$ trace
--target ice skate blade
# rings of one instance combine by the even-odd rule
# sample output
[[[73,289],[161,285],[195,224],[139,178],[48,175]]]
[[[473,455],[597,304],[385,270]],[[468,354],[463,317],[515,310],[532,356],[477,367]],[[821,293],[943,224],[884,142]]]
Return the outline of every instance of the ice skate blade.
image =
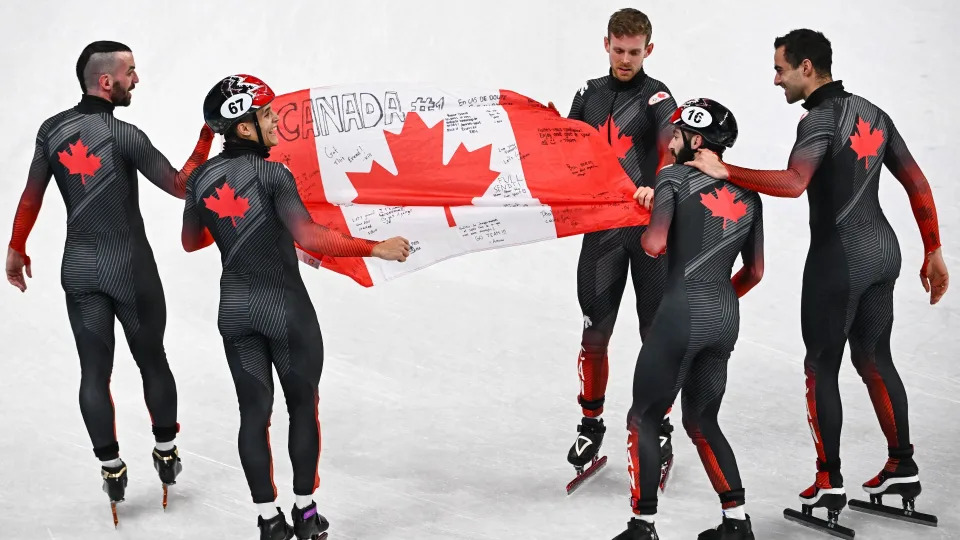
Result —
[[[806,515],[792,508],[786,508],[783,512],[784,517],[789,520],[812,529],[820,531],[836,537],[851,540],[855,539],[855,531],[849,528],[838,524],[832,525],[825,520],[810,515]]]
[[[569,495],[579,488],[583,483],[602,469],[605,465],[607,461],[607,456],[602,457],[593,461],[589,467],[585,469],[582,473],[578,473],[576,478],[567,484],[566,489],[567,496]]]
[[[938,520],[937,516],[911,510],[907,510],[882,504],[878,504],[856,499],[851,499],[847,504],[853,509],[862,512],[927,526],[938,527]]]
[[[115,529],[118,528],[118,517],[116,508],[118,501],[117,502],[111,501],[111,509],[112,517],[115,528]]]
[[[672,469],[674,462],[673,455],[668,460],[666,464],[661,467],[661,477],[659,485],[659,490],[661,494],[664,494],[666,491],[667,484],[669,480]]]

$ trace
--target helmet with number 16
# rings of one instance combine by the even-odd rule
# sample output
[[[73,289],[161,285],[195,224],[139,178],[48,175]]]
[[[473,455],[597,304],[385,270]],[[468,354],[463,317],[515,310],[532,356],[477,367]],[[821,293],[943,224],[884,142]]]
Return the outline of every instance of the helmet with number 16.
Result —
[[[719,102],[706,98],[699,98],[686,101],[676,109],[670,120],[672,124],[681,130],[701,135],[705,142],[704,147],[720,152],[733,146],[738,136],[738,129],[736,120],[732,112]]]

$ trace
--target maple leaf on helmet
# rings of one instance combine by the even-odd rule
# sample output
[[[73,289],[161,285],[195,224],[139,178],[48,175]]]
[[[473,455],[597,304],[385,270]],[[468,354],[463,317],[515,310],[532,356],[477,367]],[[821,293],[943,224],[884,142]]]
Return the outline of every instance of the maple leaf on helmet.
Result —
[[[255,105],[264,105],[273,97],[273,93],[269,86],[259,79],[253,76],[244,74],[229,76],[220,81],[221,91],[226,98],[241,93],[245,93],[249,94],[253,97]]]
[[[474,198],[483,196],[492,183],[499,177],[500,173],[489,169],[492,148],[489,144],[473,151],[467,151],[461,143],[447,164],[443,164],[443,141],[446,122],[439,122],[429,129],[418,114],[409,112],[399,134],[384,132],[397,171],[396,175],[388,171],[375,160],[369,172],[346,172],[358,195],[352,202],[360,204],[368,204],[408,206],[443,206],[449,226],[455,226],[449,207],[472,205]]]

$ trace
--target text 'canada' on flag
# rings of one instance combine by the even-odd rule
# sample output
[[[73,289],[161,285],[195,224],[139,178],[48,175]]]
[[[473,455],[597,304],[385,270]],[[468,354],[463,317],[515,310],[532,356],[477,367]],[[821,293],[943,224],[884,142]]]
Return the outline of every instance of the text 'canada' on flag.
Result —
[[[411,256],[402,264],[371,258],[334,258],[297,249],[302,262],[339,272],[368,287],[469,252],[517,245],[612,228],[648,224],[650,214],[633,200],[634,185],[621,167],[614,150],[590,125],[563,117],[532,99],[507,90],[455,89],[400,84],[346,85],[308,89],[277,96],[272,107],[279,116],[280,144],[272,150],[270,160],[283,162],[295,176],[301,197],[316,222],[349,235],[378,241],[399,235],[411,240]]]

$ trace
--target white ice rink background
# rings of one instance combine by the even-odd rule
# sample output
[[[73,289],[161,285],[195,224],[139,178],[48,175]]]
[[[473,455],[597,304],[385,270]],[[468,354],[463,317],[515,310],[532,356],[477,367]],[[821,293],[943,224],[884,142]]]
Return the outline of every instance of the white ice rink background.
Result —
[[[280,92],[346,82],[408,81],[509,88],[567,111],[576,89],[608,68],[602,42],[608,16],[620,7],[639,7],[653,19],[655,51],[645,64],[649,74],[667,83],[678,102],[697,95],[717,99],[733,109],[742,131],[728,161],[753,168],[784,168],[802,110],[773,86],[773,39],[796,27],[823,30],[834,45],[834,77],[889,112],[933,187],[948,267],[960,272],[956,161],[959,5],[953,1],[666,2],[556,1],[238,2],[4,2],[0,10],[4,104],[0,143],[0,226],[9,228],[26,178],[38,124],[81,97],[73,69],[80,50],[92,40],[115,39],[133,47],[140,80],[130,107],[116,110],[117,117],[138,125],[178,168],[197,140],[205,91],[223,75],[249,71]],[[639,339],[632,291],[628,285],[611,345],[604,453],[611,457],[606,469],[569,498],[563,489],[574,473],[565,458],[580,417],[576,363],[581,327],[574,276],[581,237],[467,255],[368,290],[335,273],[300,266],[323,328],[326,357],[320,388],[323,447],[317,502],[331,522],[331,539],[607,539],[621,532],[629,517],[625,419]],[[166,293],[168,317],[165,346],[178,385],[183,473],[163,513],[158,482],[149,457],[153,442],[140,381],[118,324],[113,389],[122,456],[129,465],[130,483],[115,531],[78,405],[79,366],[58,277],[65,227],[63,202],[53,181],[28,244],[34,276],[25,295],[5,283],[0,292],[0,538],[20,540],[256,538],[256,515],[237,455],[238,406],[216,325],[220,264],[216,248],[189,255],[180,246],[181,203],[141,178],[140,205]],[[827,538],[783,519],[781,512],[813,481],[815,453],[806,422],[799,315],[800,281],[808,241],[806,196],[796,200],[765,197],[766,269],[763,282],[741,301],[741,337],[732,358],[721,424],[737,455],[757,538]],[[904,260],[896,293],[893,355],[909,394],[911,432],[924,489],[916,509],[940,516],[936,530],[844,510],[840,519],[862,538],[958,538],[960,378],[957,286],[931,308],[917,278],[923,250],[906,194],[887,171],[880,192],[885,211],[899,237]],[[662,539],[689,538],[720,521],[719,502],[679,421],[679,407],[674,411],[676,467],[657,519]],[[885,463],[886,446],[865,388],[847,359],[840,374],[845,418],[841,454],[850,496]],[[284,401],[279,385],[271,430],[280,505],[287,514],[293,503]]]

